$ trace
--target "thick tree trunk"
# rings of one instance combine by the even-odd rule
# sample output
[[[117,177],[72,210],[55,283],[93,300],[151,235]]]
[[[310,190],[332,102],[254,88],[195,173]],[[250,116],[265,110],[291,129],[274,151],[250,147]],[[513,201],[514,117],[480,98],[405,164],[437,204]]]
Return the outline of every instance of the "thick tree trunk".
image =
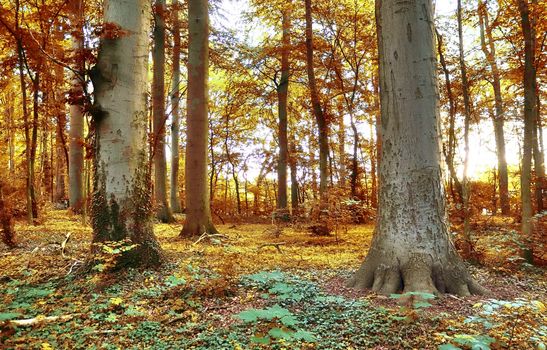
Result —
[[[174,219],[167,198],[167,170],[165,148],[165,131],[166,127],[165,102],[165,16],[165,0],[156,0],[154,6],[154,29],[153,33],[154,43],[154,47],[152,52],[153,62],[153,72],[152,95],[153,114],[154,170],[154,194],[156,209],[156,216],[162,223],[169,223],[174,221]]]
[[[319,163],[320,177],[319,190],[320,200],[323,206],[327,198],[328,164],[329,149],[328,140],[328,125],[320,103],[319,94],[315,78],[313,55],[313,41],[312,18],[311,0],[305,0],[305,8],[306,28],[305,32],[306,38],[306,67],[312,107],[314,117],[315,117],[318,129],[319,157]]]
[[[146,151],[148,115],[146,105],[146,79],[148,55],[148,29],[150,18],[150,3],[145,0],[110,0],[105,8],[105,22],[117,26],[125,34],[112,38],[102,38],[100,45],[97,64],[90,73],[94,87],[95,103],[92,112],[95,131],[94,187],[92,209],[93,243],[104,243],[127,240],[130,245],[137,245],[125,253],[118,262],[118,267],[129,265],[151,266],[160,264],[163,259],[162,251],[153,233],[150,185],[150,177]]]
[[[521,18],[521,25],[524,41],[524,67],[523,74],[524,96],[524,129],[523,152],[521,172],[521,196],[522,218],[522,231],[525,237],[529,237],[531,233],[531,218],[533,214],[531,192],[531,170],[534,127],[538,116],[536,91],[537,87],[536,70],[534,65],[535,59],[535,53],[533,33],[530,15],[529,6],[527,0],[518,0],[518,7]]]
[[[193,236],[200,235],[206,232],[211,233],[217,233],[211,217],[210,202],[207,178],[208,115],[208,86],[209,50],[208,46],[209,28],[208,0],[188,0],[188,23],[189,27],[188,62],[187,117],[186,135],[187,139],[185,168],[186,200],[186,220],[180,236]]]
[[[492,35],[492,29],[489,22],[487,8],[483,2],[479,1],[478,9],[481,38],[481,47],[491,69],[492,79],[491,83],[494,91],[495,113],[492,118],[494,127],[496,146],[496,150],[498,161],[498,169],[499,191],[501,212],[504,216],[510,214],[510,209],[508,185],[508,174],[507,163],[505,154],[504,115],[503,102],[501,88],[501,81],[500,74],[496,59],[496,53],[494,41]],[[486,41],[487,37],[488,43]]]
[[[181,202],[179,196],[179,184],[178,179],[179,175],[180,157],[179,143],[180,137],[180,84],[181,86],[180,77],[181,41],[180,33],[179,4],[178,0],[174,0],[172,4],[173,10],[173,38],[174,44],[173,48],[172,79],[171,108],[172,107],[171,142],[171,151],[170,204],[173,212],[178,213],[182,212]]]
[[[278,108],[278,135],[279,147],[278,170],[278,192],[277,209],[286,210],[288,206],[287,193],[287,174],[288,152],[288,147],[287,126],[288,120],[287,105],[289,82],[289,56],[290,34],[290,19],[288,10],[284,10],[282,14],[282,38],[281,61],[281,77],[277,86]]]
[[[440,122],[433,36],[433,17],[431,0],[418,0],[411,2],[402,2],[394,0],[377,0],[377,24],[379,39],[382,150],[379,174],[379,209],[376,229],[372,244],[364,263],[349,284],[360,289],[369,288],[388,295],[397,291],[448,292],[463,295],[484,292],[483,288],[472,280],[449,238],[440,167],[441,157],[439,145]]]
[[[84,185],[83,181],[84,177],[84,129],[83,88],[82,83],[79,77],[73,75],[70,100],[69,158],[69,206],[74,213],[81,213],[85,203],[84,194]],[[81,60],[82,55],[81,51],[84,47],[83,37],[82,8],[82,0],[75,0],[73,4],[74,20],[78,26],[78,33],[72,37],[72,44],[75,51],[76,49],[76,59]],[[75,68],[82,76],[84,71],[83,62],[78,62]]]

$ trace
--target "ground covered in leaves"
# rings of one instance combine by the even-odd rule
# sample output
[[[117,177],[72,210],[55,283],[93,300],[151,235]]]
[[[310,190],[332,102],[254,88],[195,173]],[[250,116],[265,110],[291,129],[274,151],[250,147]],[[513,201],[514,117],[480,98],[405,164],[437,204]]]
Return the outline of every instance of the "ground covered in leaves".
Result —
[[[491,295],[463,298],[447,295],[439,297],[423,293],[414,293],[387,297],[345,288],[345,281],[363,260],[372,236],[372,226],[339,227],[332,236],[313,236],[303,227],[278,228],[267,225],[243,224],[218,226],[221,236],[203,237],[200,241],[179,239],[180,224],[156,225],[156,233],[168,257],[168,263],[159,270],[109,273],[110,262],[124,247],[103,247],[103,261],[92,273],[81,276],[78,272],[89,251],[91,231],[78,216],[72,216],[64,211],[50,211],[45,222],[35,226],[17,223],[19,247],[11,251],[0,245],[0,348],[17,349],[348,349],[545,349],[547,344],[547,313],[545,307],[547,288],[544,270],[524,264],[514,257],[518,241],[500,244],[499,230],[480,229],[479,243],[486,266],[469,266],[475,278],[492,291]]]

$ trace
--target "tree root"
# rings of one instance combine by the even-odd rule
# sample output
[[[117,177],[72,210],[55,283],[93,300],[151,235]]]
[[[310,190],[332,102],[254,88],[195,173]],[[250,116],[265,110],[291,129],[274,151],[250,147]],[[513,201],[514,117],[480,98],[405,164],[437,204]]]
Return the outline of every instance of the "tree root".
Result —
[[[432,258],[421,255],[413,255],[402,264],[396,259],[383,259],[380,255],[371,253],[347,285],[360,290],[371,289],[375,292],[386,295],[399,292],[426,292],[436,294],[448,293],[463,296],[474,294],[487,294],[489,291],[473,280],[467,271],[463,262],[457,257],[453,256],[443,264],[439,262],[431,263]]]

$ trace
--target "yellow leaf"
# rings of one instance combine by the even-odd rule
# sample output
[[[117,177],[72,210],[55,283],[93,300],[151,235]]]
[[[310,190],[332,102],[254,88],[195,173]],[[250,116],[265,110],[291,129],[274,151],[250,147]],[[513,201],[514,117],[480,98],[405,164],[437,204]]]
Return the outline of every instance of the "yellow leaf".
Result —
[[[112,305],[118,306],[122,304],[123,303],[123,299],[118,297],[114,297],[109,299],[109,303]]]
[[[52,350],[54,349],[49,343],[45,342],[41,344],[41,350]]]
[[[532,301],[532,303],[540,312],[544,312],[546,308],[544,304],[542,302],[538,301]]]

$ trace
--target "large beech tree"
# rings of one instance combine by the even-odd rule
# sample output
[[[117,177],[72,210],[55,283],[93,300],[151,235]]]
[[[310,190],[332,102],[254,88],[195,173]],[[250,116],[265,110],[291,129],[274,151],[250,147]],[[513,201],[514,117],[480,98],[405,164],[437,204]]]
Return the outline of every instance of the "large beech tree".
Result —
[[[431,0],[398,1],[394,0],[377,0],[377,22],[379,53],[381,107],[381,134],[382,142],[380,167],[379,208],[376,230],[371,247],[363,264],[348,284],[359,289],[369,288],[387,294],[402,291],[448,292],[463,295],[485,292],[483,288],[473,281],[449,238],[444,195],[441,179],[439,136],[439,104],[434,47],[433,9]]]
[[[193,236],[205,233],[213,233],[217,232],[212,221],[207,175],[208,119],[208,79],[209,57],[209,25],[208,0],[189,0],[188,5],[188,57],[187,120],[186,135],[187,139],[185,169],[186,207],[186,219],[180,236]]]
[[[112,29],[105,32],[100,44],[97,64],[91,71],[95,99],[92,112],[95,131],[94,188],[92,204],[93,243],[126,240],[137,246],[128,251],[119,262],[124,265],[158,265],[162,260],[162,251],[153,233],[150,185],[150,175],[148,170],[146,148],[147,137],[146,78],[148,59],[148,31],[151,11],[149,0],[110,0],[105,7],[104,20],[106,27]]]

